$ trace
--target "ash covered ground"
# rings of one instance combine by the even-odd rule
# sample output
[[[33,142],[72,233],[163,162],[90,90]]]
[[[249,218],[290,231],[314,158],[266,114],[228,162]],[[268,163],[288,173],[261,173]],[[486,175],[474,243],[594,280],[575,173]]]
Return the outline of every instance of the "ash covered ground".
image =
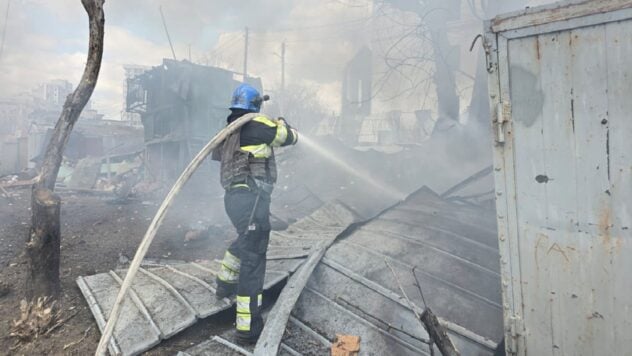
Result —
[[[75,282],[78,276],[104,272],[113,269],[127,257],[131,259],[157,208],[156,202],[130,200],[120,204],[111,197],[102,197],[79,194],[62,193],[62,205],[61,278],[63,294],[61,318],[71,318],[48,335],[14,349],[15,340],[9,336],[10,321],[17,318],[26,267],[22,255],[30,224],[30,189],[12,190],[13,201],[9,202],[2,197],[0,205],[0,282],[7,287],[0,296],[0,354],[51,355],[63,354],[84,355],[93,353],[100,336],[96,323]],[[187,199],[183,196],[167,217],[148,253],[148,257],[181,260],[212,259],[220,257],[234,233],[223,213],[223,201],[219,199]],[[231,326],[233,314],[229,312],[203,321],[148,353],[156,355],[171,354],[187,348],[192,344],[205,340],[211,335]],[[212,237],[185,242],[184,235],[199,221],[212,227]],[[88,329],[87,336],[81,343],[64,349],[66,345],[80,340]],[[200,214],[194,217],[185,212],[196,211]]]
[[[164,191],[150,198],[120,199],[111,194],[89,194],[59,189],[62,200],[61,274],[63,295],[62,318],[70,319],[48,335],[13,349],[16,339],[9,337],[10,321],[18,317],[26,264],[22,256],[30,224],[30,188],[11,189],[12,201],[0,197],[0,281],[9,288],[0,298],[0,330],[2,349],[14,354],[72,354],[81,355],[93,353],[100,336],[96,323],[75,282],[77,277],[108,271],[132,258],[163,197]],[[339,200],[356,211],[363,218],[370,218],[397,202],[396,198],[369,185],[363,177],[351,174],[300,144],[296,149],[278,152],[280,178],[276,187],[271,208],[273,228],[281,229],[315,210],[326,201]],[[476,153],[485,149],[479,141],[471,146],[449,144],[453,139],[438,137],[425,143],[393,154],[374,151],[357,151],[333,139],[321,139],[320,144],[372,180],[407,194],[425,185],[441,192],[488,164],[485,156]],[[198,185],[188,186],[175,201],[145,258],[190,261],[221,258],[226,247],[236,235],[224,211],[222,192],[215,173],[211,177],[201,174],[196,177]],[[201,321],[149,351],[149,355],[173,354],[231,329],[235,312],[229,310],[216,316]],[[193,229],[207,229],[209,235],[189,241],[184,237]],[[444,153],[440,159],[431,153],[433,148],[441,147]],[[279,290],[271,291],[266,301],[272,302]],[[78,340],[83,341],[67,347]]]

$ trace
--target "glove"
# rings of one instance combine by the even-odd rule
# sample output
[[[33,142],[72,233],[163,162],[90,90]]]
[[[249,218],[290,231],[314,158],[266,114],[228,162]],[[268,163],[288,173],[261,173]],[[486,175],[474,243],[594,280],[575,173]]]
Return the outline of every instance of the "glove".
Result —
[[[289,128],[289,129],[292,133],[293,137],[294,137],[293,144],[296,144],[298,141],[299,135],[297,130],[293,128]]]
[[[284,120],[286,119],[282,117],[278,117],[277,120],[277,122],[283,125],[289,129],[291,129],[291,126]]]

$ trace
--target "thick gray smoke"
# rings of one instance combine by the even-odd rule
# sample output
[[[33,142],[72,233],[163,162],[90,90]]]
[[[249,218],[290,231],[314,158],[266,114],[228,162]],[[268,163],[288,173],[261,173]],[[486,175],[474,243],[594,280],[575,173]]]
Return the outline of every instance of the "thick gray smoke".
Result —
[[[323,144],[361,150],[348,152],[348,159],[358,161],[362,169],[408,193],[424,183],[439,191],[491,163],[485,77],[479,70],[482,59],[478,45],[470,52],[470,43],[482,29],[482,20],[500,13],[549,2],[544,0],[478,0],[420,1],[319,0],[221,1],[132,0],[106,2],[106,45],[101,75],[92,100],[92,108],[112,121],[124,118],[125,74],[124,65],[156,66],[172,55],[159,12],[162,7],[177,59],[242,72],[245,54],[245,28],[248,27],[248,74],[261,78],[265,91],[272,94],[273,100],[267,108],[273,115],[287,115],[289,120],[312,136],[328,136]],[[0,0],[0,30],[4,30],[0,66],[0,97],[9,101],[53,79],[64,79],[76,85],[82,72],[86,52],[87,18],[77,0]],[[329,187],[325,195],[335,199],[334,189],[348,194],[357,179],[350,178]],[[322,179],[341,176],[333,166],[322,172]],[[389,169],[383,169],[385,161],[390,161]],[[356,184],[354,193],[363,194]],[[286,91],[282,92],[282,76]]]

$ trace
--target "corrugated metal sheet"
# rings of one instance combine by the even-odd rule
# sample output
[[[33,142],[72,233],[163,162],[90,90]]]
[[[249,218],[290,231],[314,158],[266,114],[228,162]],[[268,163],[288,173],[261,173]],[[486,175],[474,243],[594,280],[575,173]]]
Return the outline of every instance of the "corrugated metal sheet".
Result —
[[[221,299],[215,298],[215,279],[220,267],[220,261],[205,261],[207,262],[178,263],[159,265],[148,263],[137,275],[132,285],[132,289],[123,304],[120,318],[115,328],[109,349],[112,354],[133,355],[143,352],[158,344],[162,340],[170,337],[192,325],[200,318],[204,318],[231,307],[235,300]],[[292,225],[285,232],[272,232],[267,256],[266,278],[264,288],[268,289],[282,281],[297,270],[309,253],[325,241],[331,241],[355,221],[356,217],[352,211],[340,203],[329,203]],[[127,271],[122,269],[89,276],[82,276],[77,279],[77,283],[87,301],[100,329],[104,326],[124,277]]]
[[[632,283],[628,280],[632,267],[632,179],[632,99],[632,0],[568,2],[498,18],[488,24],[487,42],[492,53],[490,93],[493,107],[504,124],[498,131],[495,161],[496,194],[498,198],[498,219],[508,351],[523,355],[578,355],[587,354],[630,355],[632,347]]]
[[[447,202],[427,188],[422,188],[406,200],[358,227],[347,237],[335,242],[316,269],[295,307],[283,341],[293,349],[306,354],[324,354],[337,333],[357,335],[361,337],[361,354],[388,355],[406,355],[429,354],[428,336],[401,295],[397,284],[385,261],[393,266],[407,294],[419,310],[423,310],[423,303],[415,285],[412,270],[415,265],[427,303],[448,326],[451,336],[464,355],[489,355],[503,334],[499,268],[494,212]]]

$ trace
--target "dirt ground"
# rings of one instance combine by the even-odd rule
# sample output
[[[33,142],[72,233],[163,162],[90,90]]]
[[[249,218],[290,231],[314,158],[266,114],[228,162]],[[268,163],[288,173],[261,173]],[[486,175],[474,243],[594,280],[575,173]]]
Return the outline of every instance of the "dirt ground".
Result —
[[[62,318],[68,320],[48,335],[16,347],[14,339],[9,336],[10,322],[18,317],[26,266],[22,254],[30,223],[30,189],[12,190],[15,195],[11,203],[0,195],[0,282],[9,285],[8,293],[0,291],[0,355],[92,355],[100,338],[100,333],[91,313],[75,282],[77,276],[105,272],[116,267],[122,255],[132,258],[138,245],[158,207],[159,199],[151,202],[136,200],[117,202],[108,196],[93,196],[84,194],[62,193],[62,235],[61,250]],[[197,197],[188,196],[180,197],[167,217],[146,257],[192,261],[199,259],[219,258],[234,235],[233,229],[225,215],[221,196]],[[234,318],[232,312],[228,311],[216,316],[200,321],[196,325],[149,351],[147,355],[172,355],[231,327]],[[211,237],[190,242],[183,241],[188,229],[211,225]]]

